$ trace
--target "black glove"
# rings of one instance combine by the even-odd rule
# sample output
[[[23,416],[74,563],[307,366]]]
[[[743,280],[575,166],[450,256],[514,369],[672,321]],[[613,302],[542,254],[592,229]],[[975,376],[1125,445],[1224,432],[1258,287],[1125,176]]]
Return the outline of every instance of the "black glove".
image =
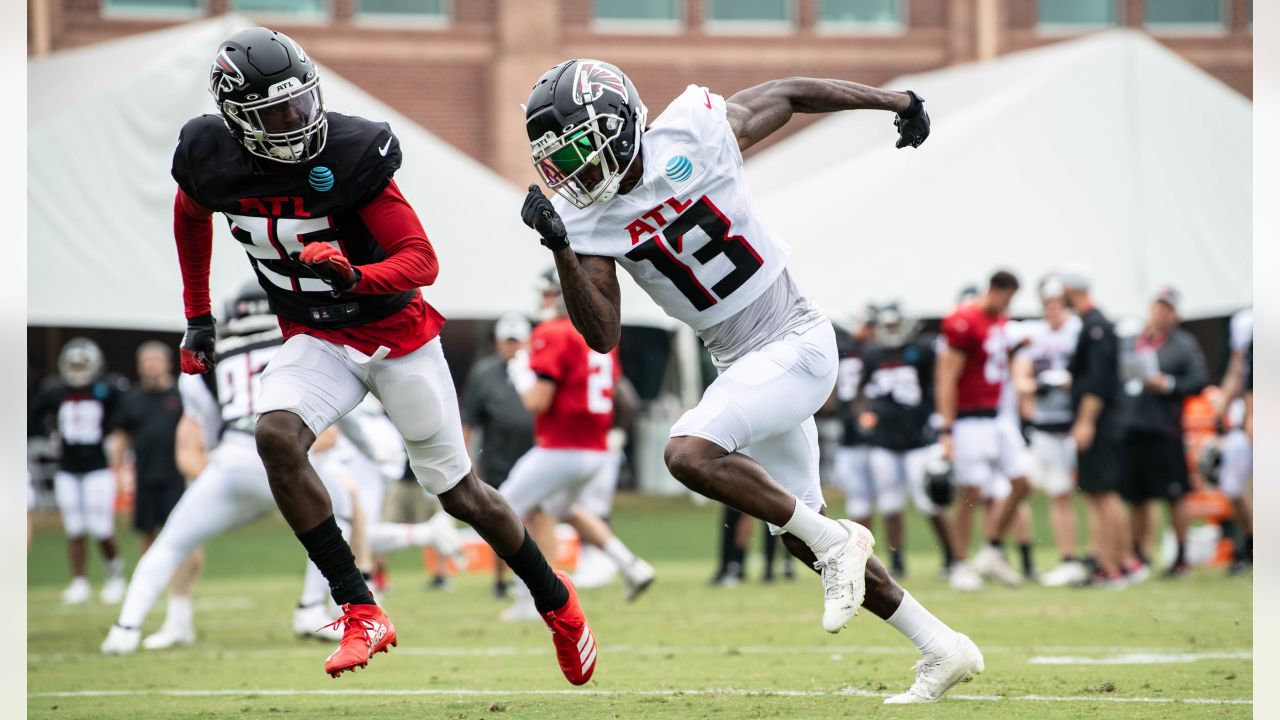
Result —
[[[543,194],[538,185],[532,183],[529,187],[521,212],[522,221],[528,226],[538,232],[541,237],[541,243],[550,250],[555,251],[568,247],[567,235],[563,222],[550,201]]]
[[[924,100],[913,91],[906,91],[911,98],[911,103],[906,110],[896,115],[894,123],[899,132],[899,138],[896,143],[896,148],[902,148],[907,146],[916,147],[922,144],[929,135],[930,129],[930,120],[923,107]]]
[[[212,314],[206,314],[188,319],[188,325],[180,346],[180,364],[182,372],[189,374],[202,374],[211,371],[215,364],[215,321]]]

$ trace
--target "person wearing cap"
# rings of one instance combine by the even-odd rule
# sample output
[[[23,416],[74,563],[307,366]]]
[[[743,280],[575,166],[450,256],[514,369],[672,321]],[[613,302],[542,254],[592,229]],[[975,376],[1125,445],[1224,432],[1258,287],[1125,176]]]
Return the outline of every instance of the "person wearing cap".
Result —
[[[1076,449],[1069,433],[1074,417],[1070,390],[1071,378],[1067,368],[1078,342],[1081,321],[1066,305],[1061,279],[1050,275],[1039,284],[1044,318],[1022,322],[1029,343],[1015,354],[1011,369],[1019,401],[1020,416],[1029,428],[1030,446],[1033,463],[1031,481],[1050,498],[1050,521],[1061,560],[1060,565],[1042,575],[1041,582],[1047,587],[1084,583],[1089,574],[1077,555],[1077,523],[1073,496],[1076,485]]]
[[[1078,342],[1067,369],[1072,378],[1071,394],[1074,417],[1070,433],[1077,452],[1078,487],[1084,498],[1091,545],[1095,553],[1093,564],[1097,566],[1088,583],[1110,587],[1123,587],[1129,583],[1145,580],[1149,573],[1147,566],[1138,561],[1133,552],[1130,525],[1119,492],[1122,470],[1122,441],[1115,406],[1119,390],[1119,347],[1114,327],[1095,304],[1091,296],[1089,279],[1082,272],[1066,272],[1061,277],[1065,302],[1081,317],[1081,327]]]
[[[507,364],[521,350],[527,347],[531,331],[530,321],[520,313],[508,313],[499,318],[494,329],[495,352],[477,361],[468,377],[462,397],[462,417],[464,440],[475,461],[481,480],[495,488],[502,485],[516,461],[533,446],[533,419],[508,377]],[[504,563],[498,562],[493,593],[500,598],[505,597],[507,587],[503,579]]]
[[[1178,306],[1182,297],[1175,288],[1162,287],[1151,303],[1148,322],[1142,333],[1126,346],[1122,390],[1118,404],[1124,436],[1124,456],[1121,493],[1130,504],[1135,552],[1149,556],[1154,528],[1152,500],[1166,500],[1177,541],[1177,556],[1164,575],[1169,578],[1185,575],[1189,568],[1184,557],[1188,522],[1182,498],[1190,489],[1190,478],[1186,460],[1182,414],[1184,399],[1202,391],[1208,383],[1206,363],[1197,341],[1189,332],[1179,327]]]

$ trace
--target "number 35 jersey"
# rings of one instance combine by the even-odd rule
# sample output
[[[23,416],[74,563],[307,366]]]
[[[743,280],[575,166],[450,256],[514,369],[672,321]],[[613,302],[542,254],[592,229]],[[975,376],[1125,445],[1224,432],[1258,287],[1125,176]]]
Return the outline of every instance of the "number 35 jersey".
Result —
[[[579,209],[557,196],[555,206],[565,224],[570,244],[578,254],[613,257],[668,314],[699,331],[718,362],[749,348],[740,347],[751,333],[736,328],[734,342],[725,343],[724,334],[709,331],[745,310],[781,282],[792,306],[808,304],[783,274],[791,248],[764,222],[747,185],[737,141],[728,121],[725,98],[692,84],[644,131],[640,146],[644,165],[642,182],[628,193],[616,195],[611,201]],[[761,321],[779,321],[776,312]],[[723,352],[717,352],[717,334]]]

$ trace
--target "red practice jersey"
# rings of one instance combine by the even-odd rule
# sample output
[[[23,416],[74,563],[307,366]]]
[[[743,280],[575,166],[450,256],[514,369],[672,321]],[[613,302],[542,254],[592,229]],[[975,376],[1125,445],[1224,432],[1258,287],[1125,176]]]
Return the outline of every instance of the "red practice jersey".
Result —
[[[550,409],[535,417],[535,439],[538,446],[546,448],[607,450],[607,435],[613,424],[613,395],[620,368],[616,348],[606,355],[593,351],[568,318],[557,318],[539,324],[532,332],[530,346],[530,366],[535,374],[556,384],[556,390]]]
[[[993,316],[986,313],[975,304],[969,303],[957,308],[942,321],[942,333],[948,346],[965,354],[965,363],[958,381],[956,410],[958,414],[977,411],[995,411],[998,406],[1003,384],[1008,376],[1008,347],[1004,329],[1007,317],[1003,315]]]

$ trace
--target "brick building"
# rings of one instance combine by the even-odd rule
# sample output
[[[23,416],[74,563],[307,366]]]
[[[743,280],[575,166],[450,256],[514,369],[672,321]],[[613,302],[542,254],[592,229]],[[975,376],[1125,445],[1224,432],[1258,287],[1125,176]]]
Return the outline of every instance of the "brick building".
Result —
[[[629,73],[654,114],[692,81],[724,94],[770,78],[797,74],[845,78],[878,85],[896,76],[1000,55],[1106,27],[1127,26],[1145,29],[1163,43],[1244,94],[1252,96],[1252,0],[29,0],[29,52],[36,54],[89,44],[230,11],[240,13],[292,35],[318,60],[518,184],[534,180],[519,107],[536,77],[565,57],[595,57],[612,61]],[[785,129],[791,133],[813,120],[803,116]]]

